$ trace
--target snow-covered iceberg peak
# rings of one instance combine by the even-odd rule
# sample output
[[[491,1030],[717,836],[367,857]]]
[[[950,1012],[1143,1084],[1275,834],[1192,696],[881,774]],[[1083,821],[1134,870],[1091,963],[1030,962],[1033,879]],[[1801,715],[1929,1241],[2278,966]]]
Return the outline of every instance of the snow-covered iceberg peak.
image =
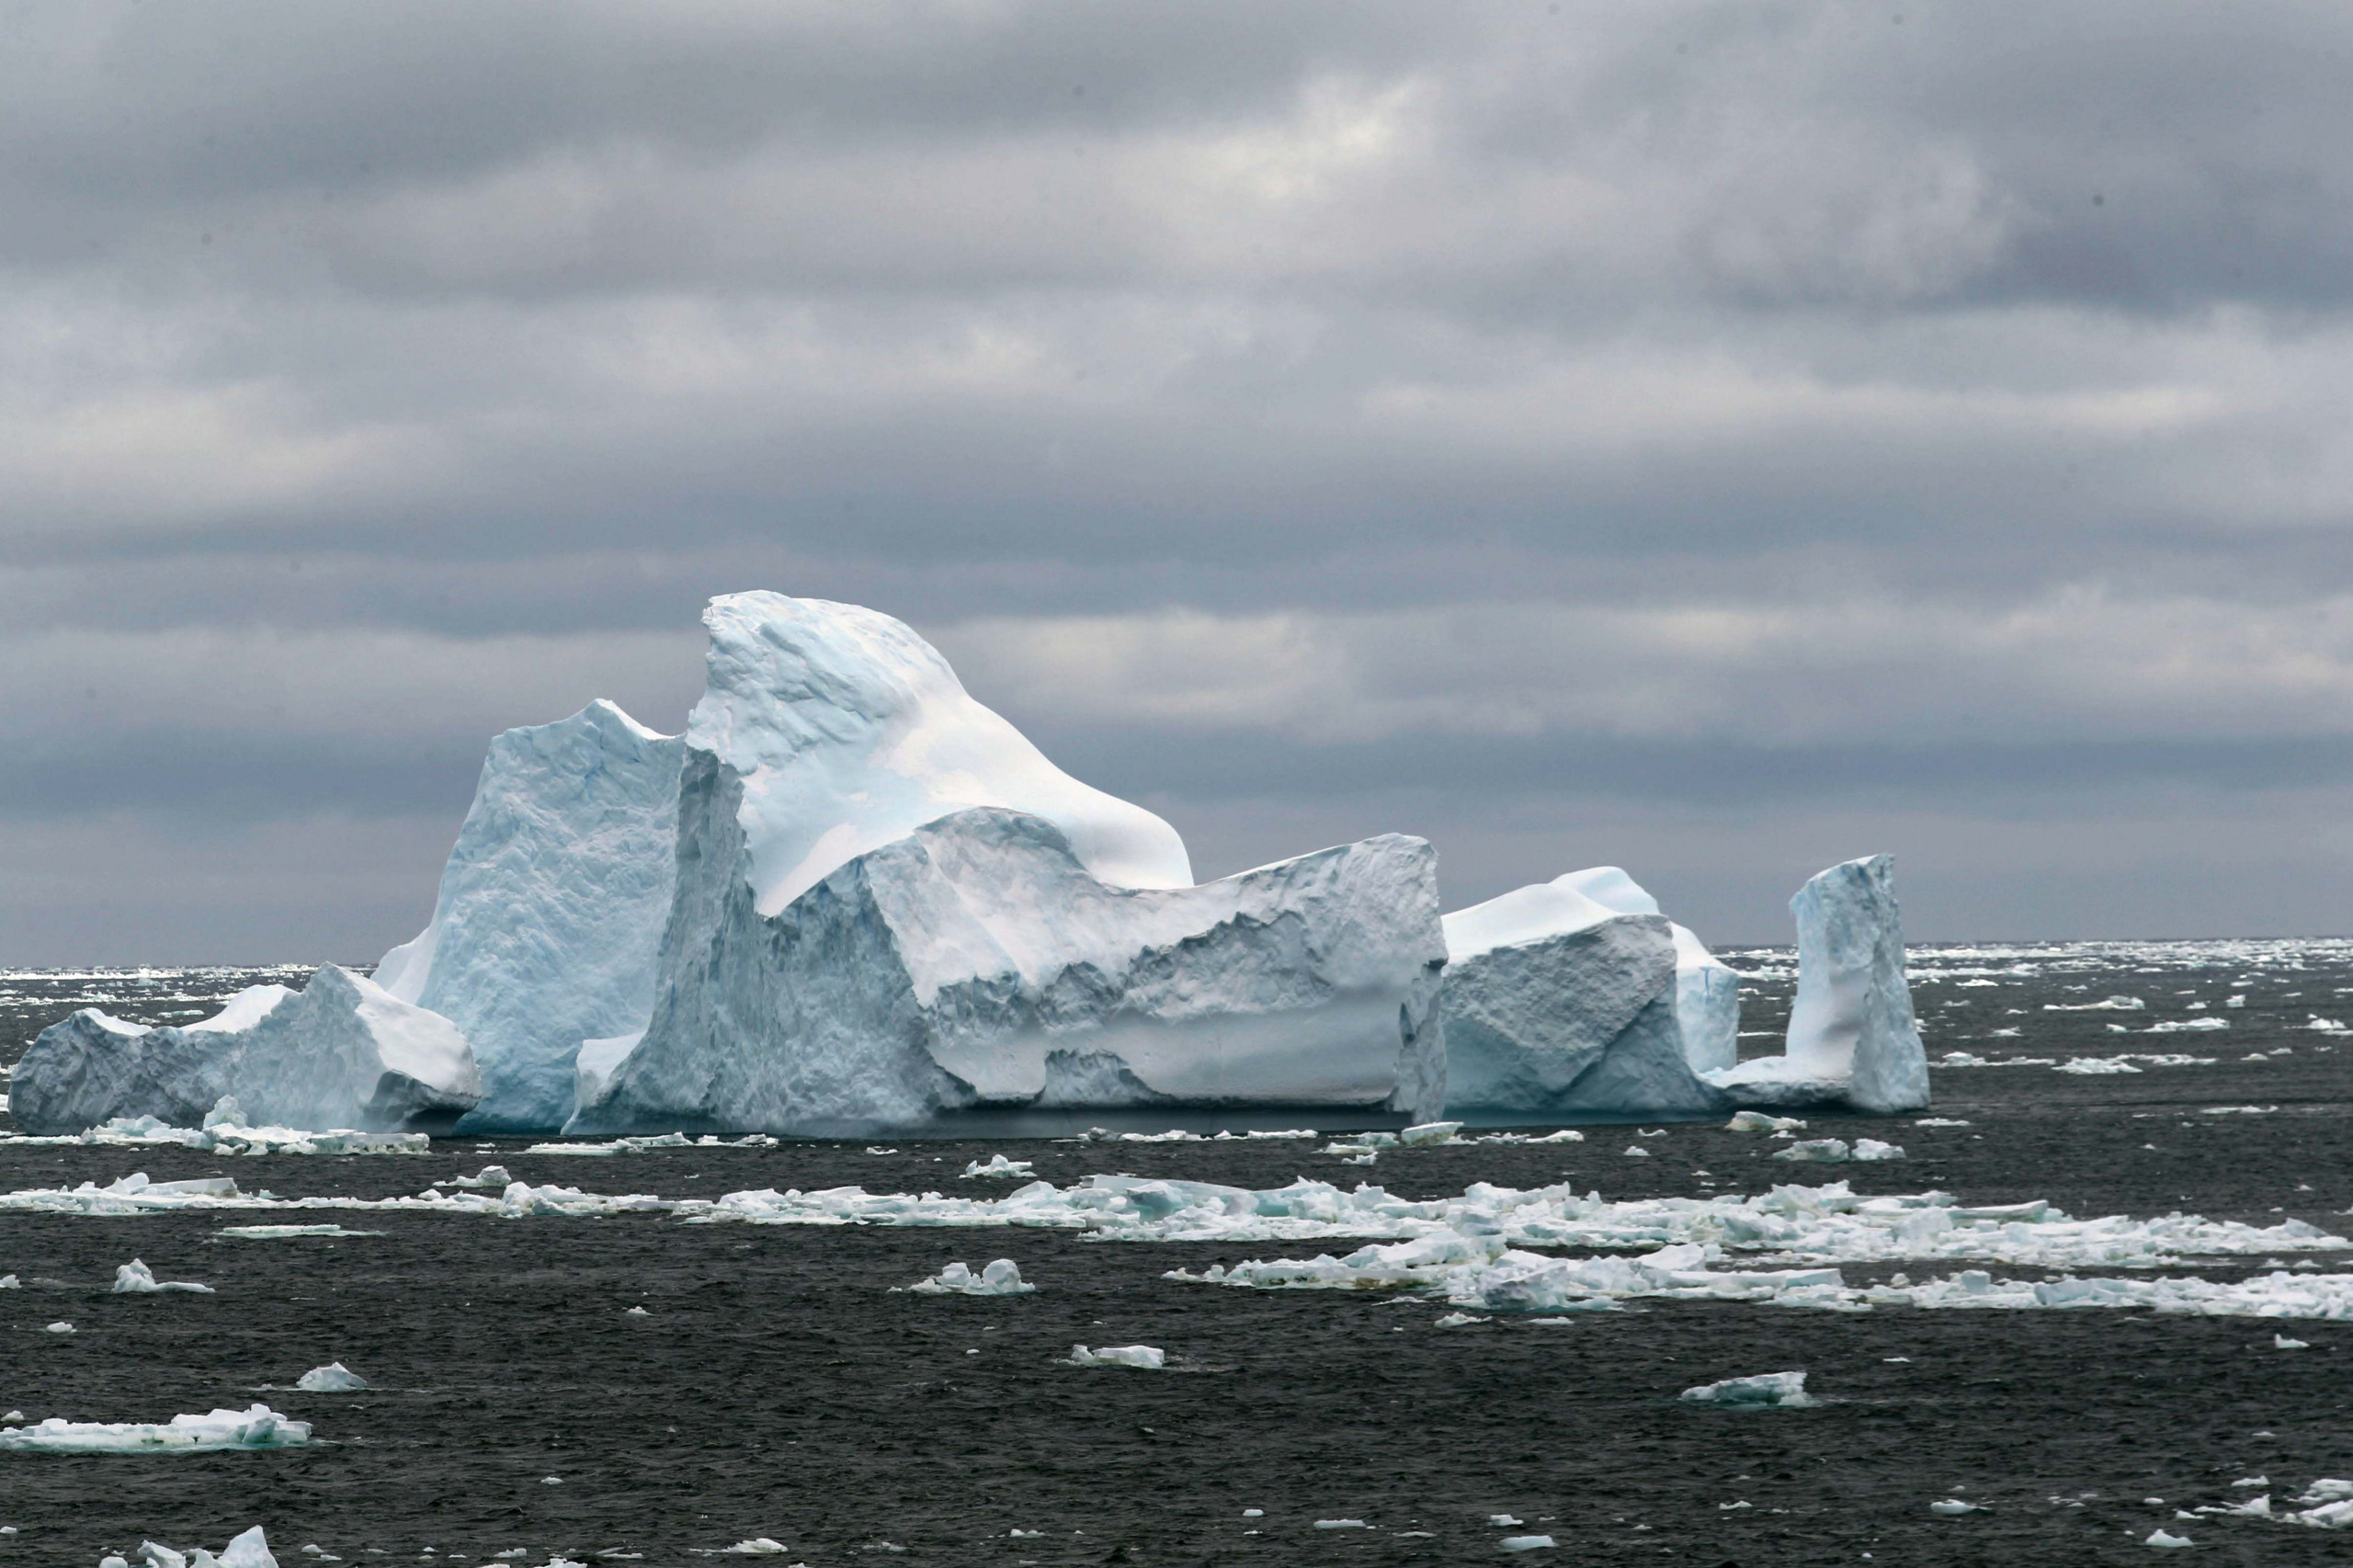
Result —
[[[675,889],[678,778],[686,744],[643,726],[610,701],[599,699],[566,720],[504,732],[491,744],[470,811],[444,869],[432,921],[419,937],[384,955],[374,977],[391,994],[449,1017],[471,1040],[483,1077],[483,1099],[463,1125],[466,1131],[547,1131],[561,1126],[574,1103],[574,1059],[583,1040],[641,1030],[652,1011],[655,959]]]
[[[1193,881],[1186,851],[1176,830],[1154,813],[1069,778],[1009,722],[968,695],[944,657],[906,625],[870,608],[759,590],[711,599],[703,618],[710,633],[706,692],[691,714],[687,743],[727,766],[742,781],[741,822],[756,909],[775,915],[839,867],[945,815],[972,807],[1000,807],[1043,818],[1060,829],[1081,865],[1103,882],[1127,888],[1179,888]]]

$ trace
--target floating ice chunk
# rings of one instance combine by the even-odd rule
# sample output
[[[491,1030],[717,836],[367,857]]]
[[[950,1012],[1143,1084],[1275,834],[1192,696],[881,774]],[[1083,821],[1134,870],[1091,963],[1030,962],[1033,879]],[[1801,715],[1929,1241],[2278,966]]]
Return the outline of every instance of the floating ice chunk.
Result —
[[[269,1449],[308,1445],[313,1428],[256,1403],[243,1412],[219,1408],[205,1415],[181,1415],[164,1424],[116,1423],[76,1423],[54,1416],[35,1425],[0,1431],[0,1451],[84,1452],[187,1451],[239,1449]]]
[[[1516,1552],[1555,1548],[1556,1544],[1553,1537],[1549,1534],[1509,1536],[1499,1541],[1500,1550],[1510,1552]]]
[[[47,1324],[43,1332],[59,1335],[70,1335],[76,1332],[75,1326],[70,1322],[62,1320]]]
[[[17,1276],[13,1273],[0,1275],[0,1290],[11,1290],[21,1289],[21,1283]]]
[[[1398,1135],[1398,1142],[1403,1146],[1413,1147],[1440,1145],[1457,1142],[1455,1135],[1463,1124],[1459,1121],[1436,1121],[1406,1127]]]
[[[1491,1527],[1503,1528],[1510,1528],[1521,1525],[1524,1521],[1508,1514],[1490,1515],[1487,1521]]]
[[[2080,1075],[2123,1074],[2135,1074],[2143,1071],[2120,1057],[2109,1059],[2077,1057],[2055,1067],[2053,1071]]]
[[[1955,1498],[1933,1500],[1928,1506],[1932,1512],[1946,1516],[1959,1516],[1980,1511],[1985,1511],[1984,1506]]]
[[[2341,1021],[2314,1015],[2310,1017],[2307,1023],[2301,1027],[2313,1030],[2327,1033],[2344,1033],[2348,1032],[2346,1025]]]
[[[349,1230],[335,1223],[312,1225],[260,1225],[226,1227],[212,1233],[217,1237],[234,1239],[290,1239],[301,1237],[376,1237],[386,1233],[379,1231]]]
[[[1099,1347],[1090,1350],[1086,1345],[1074,1345],[1065,1364],[1082,1367],[1118,1366],[1142,1369],[1165,1369],[1165,1353],[1161,1348],[1141,1345]]]
[[[756,1555],[786,1554],[789,1549],[772,1538],[760,1537],[744,1540],[720,1551],[722,1554]]]
[[[2228,1115],[2232,1114],[2251,1115],[2276,1113],[2279,1108],[2277,1105],[2266,1106],[2245,1105],[2241,1106],[2226,1106],[2203,1108],[2203,1114],[2213,1115]]]
[[[1443,1315],[1435,1321],[1434,1326],[1440,1328],[1464,1326],[1492,1321],[1489,1317],[1474,1315],[1460,1312],[1453,1312]],[[1508,1522],[1515,1523],[1519,1521],[1514,1520]]]
[[[2274,1347],[2284,1350],[2299,1350],[2310,1347],[2307,1342],[2290,1338],[2283,1335],[2275,1334]]]
[[[213,1293],[213,1288],[199,1283],[158,1281],[149,1267],[142,1260],[135,1258],[129,1263],[119,1266],[109,1293],[162,1293],[166,1292]]]
[[[1756,1110],[1742,1110],[1735,1113],[1726,1124],[1727,1131],[1741,1132],[1777,1132],[1805,1131],[1808,1123],[1797,1118],[1779,1117]]]
[[[961,1174],[963,1179],[988,1178],[1033,1179],[1035,1176],[1031,1162],[1009,1160],[1002,1153],[995,1153],[985,1163],[975,1161],[970,1163]]]
[[[1916,1127],[1967,1127],[1972,1125],[1969,1120],[1942,1118],[1923,1118],[1915,1120],[1911,1124]]]
[[[1320,1518],[1314,1521],[1312,1528],[1322,1530],[1347,1529],[1370,1528],[1365,1520],[1355,1518],[1338,1517],[1335,1518]]]
[[[904,1289],[911,1293],[1008,1296],[1033,1292],[1037,1287],[1022,1279],[1017,1264],[1009,1258],[998,1258],[989,1264],[976,1276],[962,1262],[951,1262],[938,1275]]]
[[[1843,1139],[1830,1139],[1799,1141],[1773,1152],[1770,1157],[1779,1160],[1803,1163],[1845,1163],[1854,1156],[1850,1147]]]
[[[2173,1535],[2160,1527],[2143,1541],[2144,1545],[2156,1548],[2173,1549],[2191,1547],[2193,1543],[2189,1538]]]
[[[2292,1500],[2299,1505],[2312,1505],[2353,1499],[2353,1480],[2321,1478],[2313,1482],[2304,1494]]]
[[[1631,1145],[1622,1152],[1625,1156],[1639,1157],[1650,1157],[1649,1151],[1637,1145]]]
[[[1867,1138],[1858,1138],[1854,1148],[1853,1160],[1861,1163],[1870,1163],[1900,1160],[1906,1157],[1904,1148],[1881,1141]]]
[[[2100,1011],[2105,1010],[2135,1011],[2144,1010],[2147,1005],[2143,999],[2126,995],[2113,995],[2097,1002],[2084,1004],[2043,1004],[2043,1011]]]
[[[465,1188],[480,1188],[494,1187],[502,1190],[512,1183],[515,1179],[503,1165],[490,1165],[483,1167],[475,1176],[451,1177],[440,1185]]]
[[[1800,1370],[1729,1379],[1684,1390],[1679,1398],[1682,1402],[1739,1407],[1801,1408],[1820,1403],[1805,1392],[1806,1373]]]
[[[199,1547],[184,1553],[153,1541],[143,1541],[140,1549],[140,1560],[144,1568],[278,1568],[277,1561],[268,1547],[263,1527],[256,1526],[232,1540],[218,1556]],[[331,1560],[313,1547],[307,1550],[324,1560]],[[104,1562],[123,1562],[119,1557],[109,1557]]]
[[[335,1392],[361,1391],[371,1387],[367,1381],[337,1361],[310,1370],[301,1375],[295,1386],[299,1391],[315,1392]]]
[[[397,998],[372,982],[329,964],[317,971],[301,993],[280,996],[243,1028],[228,1028],[229,1013],[202,1026],[137,1028],[86,1008],[42,1031],[17,1065],[12,1079],[12,1112],[19,1125],[35,1133],[63,1134],[123,1117],[151,1117],[183,1125],[199,1122],[233,1096],[240,1120],[249,1113],[286,1129],[397,1129],[451,1121],[481,1098],[481,1080],[468,1040],[449,1019]],[[202,1130],[218,1141],[224,1123]]]
[[[2211,1017],[2197,1018],[2160,1020],[2143,1032],[2153,1034],[2184,1032],[2200,1032],[2225,1029],[2231,1028],[2229,1020]]]

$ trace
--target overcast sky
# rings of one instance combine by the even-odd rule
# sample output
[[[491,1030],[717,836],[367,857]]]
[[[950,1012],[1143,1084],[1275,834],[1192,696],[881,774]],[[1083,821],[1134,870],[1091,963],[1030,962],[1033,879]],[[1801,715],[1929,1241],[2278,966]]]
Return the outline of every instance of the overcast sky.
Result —
[[[1787,894],[1824,863],[1887,849],[1915,937],[2345,933],[2353,920],[2353,7],[2322,4],[108,4],[0,5],[0,962],[369,960],[421,926],[489,734],[608,698],[672,730],[699,690],[699,602],[749,586],[865,602],[910,621],[1067,769],[1168,816],[1207,876],[1389,829],[1436,842],[1449,908],[1579,866],[1621,863],[1711,940],[1788,940]]]

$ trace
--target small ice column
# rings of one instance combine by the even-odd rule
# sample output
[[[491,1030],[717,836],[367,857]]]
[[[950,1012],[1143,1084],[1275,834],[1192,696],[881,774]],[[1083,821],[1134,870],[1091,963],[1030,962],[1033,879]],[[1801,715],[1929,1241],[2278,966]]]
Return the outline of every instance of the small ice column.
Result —
[[[1930,1103],[1925,1050],[1916,1026],[1905,972],[1898,905],[1893,890],[1893,857],[1881,854],[1836,865],[1812,878],[1790,901],[1798,933],[1800,975],[1787,1035],[1786,1057],[1793,1073],[1808,1078],[1850,1081],[1849,1100],[1859,1108],[1882,1113],[1918,1108]]]

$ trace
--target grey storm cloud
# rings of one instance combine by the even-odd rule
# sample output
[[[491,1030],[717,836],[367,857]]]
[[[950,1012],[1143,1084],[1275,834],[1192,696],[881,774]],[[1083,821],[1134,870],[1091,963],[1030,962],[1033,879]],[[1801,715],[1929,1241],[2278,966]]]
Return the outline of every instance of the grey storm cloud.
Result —
[[[2353,309],[2351,14],[2330,5],[1049,5],[950,0],[930,5],[7,5],[0,86],[0,959],[368,956],[419,920],[487,734],[607,697],[674,728],[697,690],[695,611],[707,594],[758,585],[875,604],[936,638],[974,688],[1078,771],[1169,814],[1214,871],[1390,827],[1430,835],[1458,902],[1575,865],[1622,861],[1711,935],[1780,937],[1779,897],[1826,858],[1894,848],[1916,928],[1932,934],[2337,930],[2352,846],[2334,824],[2353,737]]]

